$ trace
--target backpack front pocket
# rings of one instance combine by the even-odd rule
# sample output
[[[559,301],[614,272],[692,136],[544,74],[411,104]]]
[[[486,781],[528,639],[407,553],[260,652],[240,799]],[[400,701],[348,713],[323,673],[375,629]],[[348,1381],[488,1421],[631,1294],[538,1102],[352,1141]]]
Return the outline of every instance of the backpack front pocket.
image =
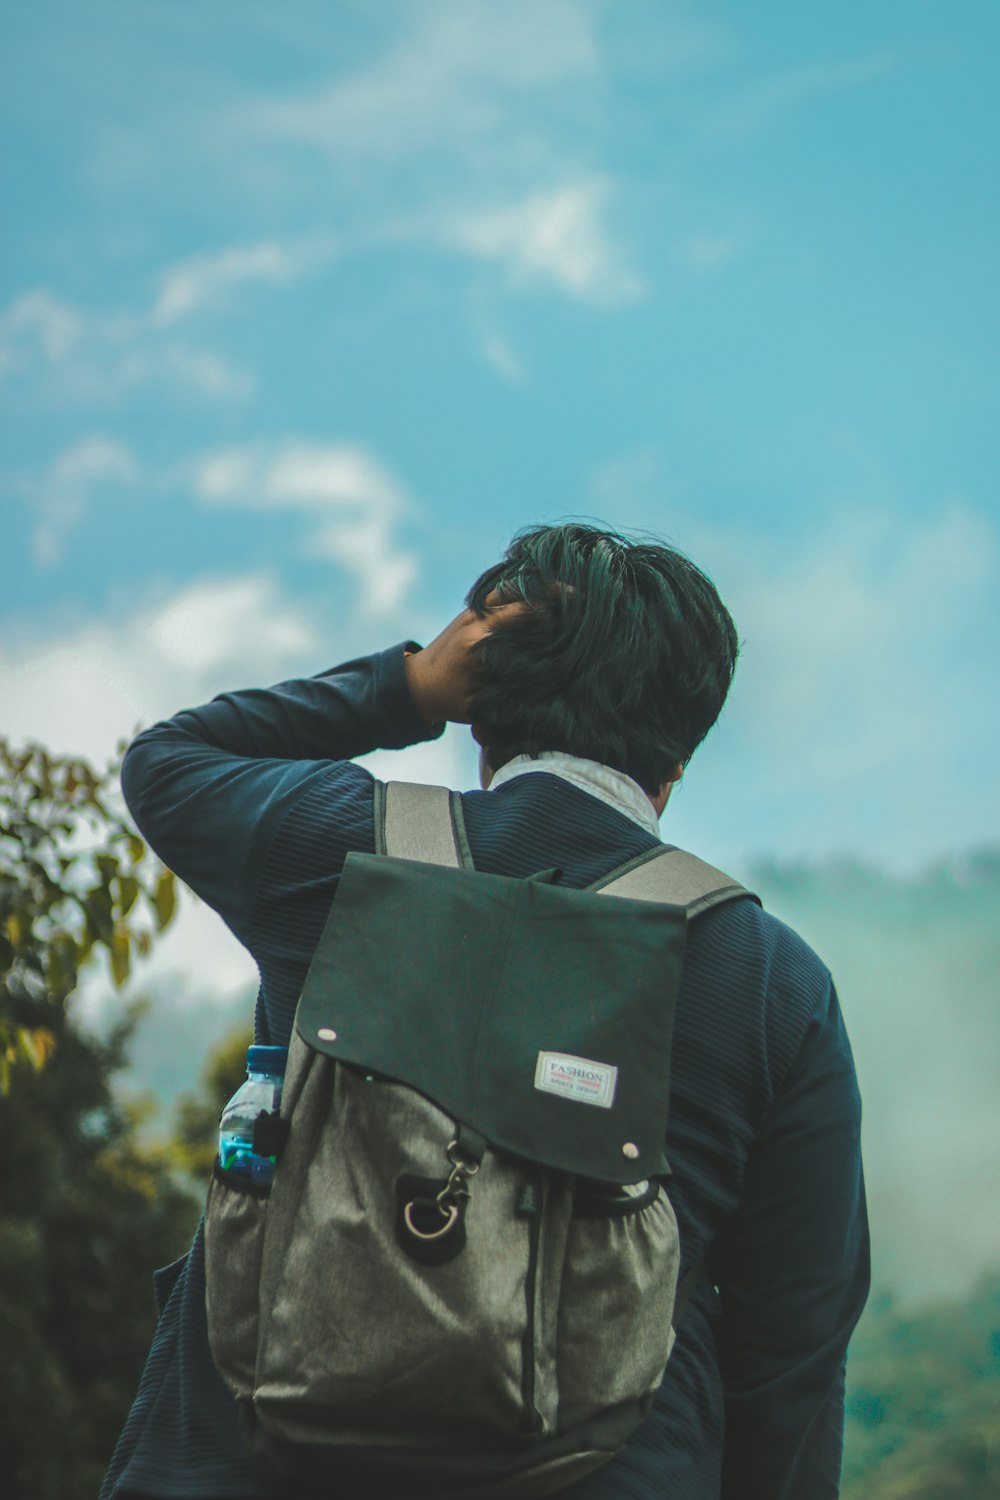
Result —
[[[525,1430],[523,1375],[530,1230],[515,1208],[523,1174],[489,1151],[473,1180],[462,1218],[468,1237],[455,1256],[415,1255],[400,1242],[400,1205],[410,1201],[423,1179],[447,1179],[454,1123],[414,1090],[342,1067],[315,1069],[298,1103],[288,1146],[274,1180],[261,1282],[261,1325],[254,1397],[256,1417],[282,1437],[315,1442],[323,1425],[325,1443],[399,1443],[414,1435],[424,1447],[455,1439],[457,1411],[462,1413],[462,1443],[501,1444]],[[325,1105],[330,1113],[317,1126],[317,1115]]]
[[[259,1282],[264,1232],[270,1188],[224,1171],[216,1160],[206,1202],[205,1221],[206,1302],[211,1353],[221,1374],[236,1396],[251,1396],[256,1362],[259,1314]]]

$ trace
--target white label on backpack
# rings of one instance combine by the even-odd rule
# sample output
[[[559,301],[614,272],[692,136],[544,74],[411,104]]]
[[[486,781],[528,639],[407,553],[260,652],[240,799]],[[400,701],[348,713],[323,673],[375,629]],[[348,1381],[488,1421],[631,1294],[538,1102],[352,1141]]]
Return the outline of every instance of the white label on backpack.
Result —
[[[567,1099],[604,1108],[610,1108],[613,1102],[617,1079],[618,1067],[583,1058],[560,1053],[539,1051],[534,1082],[536,1089]]]

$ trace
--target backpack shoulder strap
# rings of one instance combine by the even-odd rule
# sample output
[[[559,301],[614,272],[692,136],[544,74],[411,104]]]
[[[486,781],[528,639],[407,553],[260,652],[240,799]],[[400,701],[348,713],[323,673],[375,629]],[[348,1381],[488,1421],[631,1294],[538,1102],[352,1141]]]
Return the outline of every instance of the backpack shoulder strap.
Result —
[[[588,888],[603,895],[658,902],[683,907],[690,918],[710,908],[741,897],[748,897],[760,905],[760,899],[730,876],[685,851],[669,846],[663,846],[638,856]]]
[[[474,868],[465,828],[460,794],[443,787],[394,782],[374,784],[375,853],[453,868]],[[710,908],[744,896],[760,904],[759,898],[730,876],[685,851],[669,846],[662,846],[635,857],[588,888],[595,893],[684,907],[691,918]]]
[[[395,782],[376,782],[374,802],[375,853],[453,868],[473,868],[465,828],[460,795],[446,788]]]

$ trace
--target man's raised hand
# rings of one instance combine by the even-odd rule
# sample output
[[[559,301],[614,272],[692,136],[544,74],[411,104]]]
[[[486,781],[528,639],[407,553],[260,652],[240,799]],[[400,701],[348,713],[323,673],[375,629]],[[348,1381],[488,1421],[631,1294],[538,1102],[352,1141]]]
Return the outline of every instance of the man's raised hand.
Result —
[[[480,642],[499,624],[529,607],[522,602],[501,605],[490,594],[485,601],[486,613],[481,617],[468,608],[453,620],[420,652],[406,654],[404,665],[411,694],[418,711],[429,726],[446,721],[469,724],[471,717],[471,701],[485,682],[479,651]]]

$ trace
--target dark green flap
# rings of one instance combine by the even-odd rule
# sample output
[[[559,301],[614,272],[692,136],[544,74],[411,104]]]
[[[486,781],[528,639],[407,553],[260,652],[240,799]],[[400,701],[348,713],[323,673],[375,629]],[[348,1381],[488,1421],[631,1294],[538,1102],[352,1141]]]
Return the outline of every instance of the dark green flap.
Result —
[[[616,899],[552,885],[383,857],[350,854],[299,1002],[296,1027],[309,1046],[339,1060],[361,1065],[418,1089],[455,1119],[481,1132],[496,1146],[555,1168],[624,1184],[638,1182],[660,1169],[667,1117],[671,1036],[686,924],[684,910],[650,902]]]

